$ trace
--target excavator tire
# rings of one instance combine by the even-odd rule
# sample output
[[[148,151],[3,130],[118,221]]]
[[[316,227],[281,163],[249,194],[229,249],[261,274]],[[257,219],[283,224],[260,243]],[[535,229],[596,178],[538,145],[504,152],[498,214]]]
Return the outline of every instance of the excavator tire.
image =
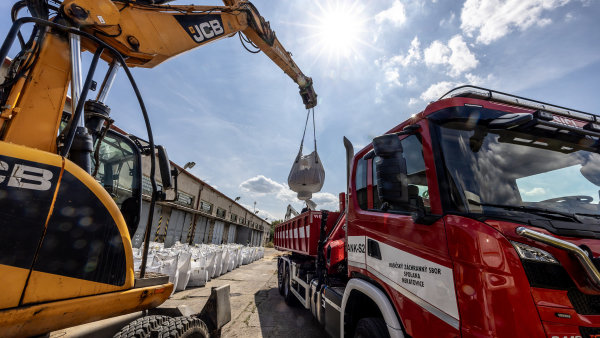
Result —
[[[151,331],[155,329],[171,319],[171,317],[159,315],[152,315],[139,318],[125,326],[117,333],[112,338],[141,338],[150,337]]]
[[[166,322],[161,326],[153,331],[152,337],[163,338],[190,338],[194,337],[205,338],[209,338],[209,331],[205,323],[198,318],[192,317],[175,317]]]

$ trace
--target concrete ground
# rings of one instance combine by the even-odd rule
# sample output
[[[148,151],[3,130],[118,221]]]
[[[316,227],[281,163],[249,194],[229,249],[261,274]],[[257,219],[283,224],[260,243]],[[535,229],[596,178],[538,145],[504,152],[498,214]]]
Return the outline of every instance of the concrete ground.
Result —
[[[265,257],[250,264],[242,266],[217,278],[213,279],[203,287],[192,288],[176,293],[160,307],[174,307],[183,305],[200,310],[210,295],[210,288],[230,284],[231,322],[224,326],[222,330],[222,337],[327,337],[325,331],[320,328],[308,310],[298,307],[291,307],[287,306],[278,292],[277,285],[276,260],[280,253],[273,249],[265,249]],[[137,313],[83,325],[51,333],[50,338],[67,337],[110,337],[129,322],[140,316],[142,313]]]

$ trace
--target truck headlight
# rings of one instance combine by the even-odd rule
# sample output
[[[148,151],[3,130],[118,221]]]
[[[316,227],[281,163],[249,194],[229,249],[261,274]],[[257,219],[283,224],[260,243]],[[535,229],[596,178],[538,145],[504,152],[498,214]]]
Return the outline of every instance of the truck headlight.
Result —
[[[511,241],[511,243],[517,252],[519,256],[522,260],[526,260],[538,262],[543,263],[558,264],[560,265],[559,261],[554,258],[550,253],[541,249],[527,245],[522,243]]]

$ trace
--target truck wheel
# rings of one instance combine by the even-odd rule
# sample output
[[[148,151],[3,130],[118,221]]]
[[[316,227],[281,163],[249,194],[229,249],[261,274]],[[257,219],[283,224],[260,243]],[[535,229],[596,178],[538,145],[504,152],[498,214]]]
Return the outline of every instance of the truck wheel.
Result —
[[[291,291],[290,288],[291,288],[290,277],[289,269],[286,267],[284,270],[283,291],[283,295],[285,303],[289,306],[293,306],[296,305],[297,300],[295,296]]]
[[[139,318],[133,321],[124,327],[117,333],[114,336],[114,338],[132,338],[130,337],[139,338],[150,337],[151,331],[162,325],[164,323],[171,319],[171,317],[159,315],[152,315]]]
[[[384,320],[380,318],[363,318],[358,321],[354,336],[355,338],[370,337],[377,338],[381,338],[390,337],[389,332],[386,325]]]
[[[194,337],[203,338],[208,338],[210,337],[208,329],[205,323],[198,318],[192,317],[175,317],[166,322],[155,330],[154,330],[151,337],[164,338],[190,338]]]
[[[280,295],[284,296],[284,285],[283,287],[284,281],[284,276],[283,269],[284,271],[285,262],[280,262],[280,264],[278,264],[278,274],[277,278],[278,284],[278,288]]]

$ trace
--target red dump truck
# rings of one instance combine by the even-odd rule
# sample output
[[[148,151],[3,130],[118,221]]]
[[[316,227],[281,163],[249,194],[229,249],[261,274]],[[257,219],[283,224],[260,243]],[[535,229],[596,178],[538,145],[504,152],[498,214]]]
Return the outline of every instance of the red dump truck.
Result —
[[[346,139],[348,190],[340,195],[340,212],[308,211],[275,227],[274,243],[277,249],[289,252],[278,259],[279,290],[288,304],[299,304],[309,310],[331,336],[378,337],[546,337],[552,338],[600,337],[600,154],[600,116],[478,87],[469,86],[457,88],[383,135],[355,154],[350,142]]]

